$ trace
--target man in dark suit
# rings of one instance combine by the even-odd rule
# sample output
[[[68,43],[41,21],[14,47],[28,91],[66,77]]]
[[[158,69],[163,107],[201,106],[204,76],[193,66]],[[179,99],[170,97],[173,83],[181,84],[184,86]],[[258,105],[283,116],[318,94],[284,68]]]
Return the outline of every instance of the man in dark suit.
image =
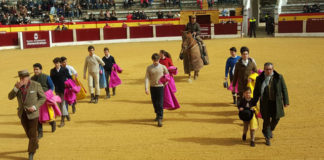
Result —
[[[271,146],[270,140],[273,136],[272,133],[276,127],[280,119],[280,118],[284,117],[284,107],[289,107],[289,101],[287,88],[284,80],[283,76],[275,71],[272,63],[268,62],[264,64],[264,72],[262,72],[260,76],[257,77],[254,91],[253,93],[252,106],[255,106],[260,98],[260,110],[263,120],[263,127],[262,131],[265,137],[266,141],[266,145]]]
[[[28,150],[29,154],[29,160],[32,160],[38,146],[37,129],[39,113],[39,107],[46,101],[46,97],[40,84],[37,82],[30,80],[29,73],[26,69],[18,72],[18,74],[20,81],[16,83],[14,87],[8,95],[9,101],[17,97],[18,103],[18,115],[21,120],[21,123],[29,140]]]
[[[55,66],[50,72],[50,76],[53,82],[55,87],[55,91],[56,95],[60,96],[60,97],[62,101],[63,102],[59,103],[59,106],[62,112],[61,123],[59,126],[59,127],[63,127],[65,124],[64,120],[66,117],[68,121],[70,121],[70,117],[68,113],[68,106],[64,99],[64,94],[65,84],[64,82],[68,79],[72,79],[67,68],[61,67],[61,58],[57,57],[53,60],[53,62],[55,65]]]

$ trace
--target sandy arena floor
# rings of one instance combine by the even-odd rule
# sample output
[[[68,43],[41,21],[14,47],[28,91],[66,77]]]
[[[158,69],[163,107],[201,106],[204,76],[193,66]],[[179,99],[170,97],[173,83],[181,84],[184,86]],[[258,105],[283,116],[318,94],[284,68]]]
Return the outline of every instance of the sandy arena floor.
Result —
[[[324,76],[323,57],[324,43],[324,38],[267,38],[247,39],[218,39],[205,41],[208,48],[211,64],[202,69],[198,80],[188,83],[183,71],[182,61],[177,60],[181,41],[95,45],[97,55],[103,57],[103,48],[107,46],[119,65],[123,68],[124,72],[120,74],[123,84],[117,88],[117,95],[108,100],[101,99],[97,105],[88,103],[88,98],[77,103],[77,111],[66,124],[64,128],[57,128],[56,133],[51,133],[49,124],[44,124],[44,136],[40,141],[40,148],[37,152],[35,158],[42,160],[98,160],[107,159],[111,160],[136,159],[159,160],[242,159],[324,159],[324,126],[323,122],[324,112],[324,87],[323,82]],[[290,106],[286,110],[286,115],[279,123],[270,147],[266,146],[261,131],[261,124],[256,136],[256,148],[249,147],[249,139],[245,143],[241,141],[242,129],[242,122],[238,119],[236,107],[231,104],[232,100],[231,93],[222,87],[226,57],[230,56],[228,49],[233,46],[239,48],[244,45],[250,47],[250,56],[255,59],[259,68],[263,68],[263,64],[268,61],[273,62],[276,70],[284,75],[287,84],[290,100]],[[1,87],[0,96],[1,103],[0,112],[0,159],[19,160],[27,157],[26,147],[28,141],[16,113],[17,100],[8,101],[7,95],[17,80],[16,76],[18,70],[27,69],[32,73],[32,65],[37,62],[42,62],[45,74],[53,67],[52,58],[59,56],[66,56],[70,65],[74,66],[82,78],[84,60],[87,55],[87,46],[71,46],[65,47],[0,51],[0,67]],[[165,49],[172,54],[174,63],[179,69],[179,73],[175,78],[178,91],[176,95],[181,105],[180,109],[173,111],[165,111],[165,119],[163,128],[158,128],[153,120],[155,116],[149,96],[145,95],[144,88],[144,78],[146,66],[151,64],[150,56],[161,49]],[[87,87],[86,81],[82,79],[83,84]]]

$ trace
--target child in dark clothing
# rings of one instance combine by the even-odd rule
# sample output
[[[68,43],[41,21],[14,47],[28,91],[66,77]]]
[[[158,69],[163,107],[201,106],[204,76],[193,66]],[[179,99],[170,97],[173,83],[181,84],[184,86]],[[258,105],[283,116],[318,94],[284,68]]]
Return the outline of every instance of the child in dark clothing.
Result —
[[[105,75],[107,86],[105,90],[106,90],[106,99],[110,98],[109,84],[110,76],[112,71],[113,65],[114,64],[116,63],[113,56],[111,56],[108,48],[106,48],[108,47],[104,48],[104,52],[105,56],[102,59],[105,64],[104,67],[105,71]],[[116,93],[116,89],[114,86],[113,91],[113,97]]]
[[[252,117],[251,119],[247,121],[243,120],[244,127],[243,130],[242,140],[245,141],[246,141],[246,136],[248,129],[248,128],[250,124],[250,128],[251,144],[250,142],[251,147],[254,147],[255,145],[255,131],[258,127],[258,122],[256,117],[255,112],[258,112],[257,108],[252,106],[251,97],[251,89],[248,87],[244,89],[243,96],[244,97],[242,101],[241,100],[238,106],[239,111],[241,112],[245,110],[250,110],[252,111],[251,115]]]

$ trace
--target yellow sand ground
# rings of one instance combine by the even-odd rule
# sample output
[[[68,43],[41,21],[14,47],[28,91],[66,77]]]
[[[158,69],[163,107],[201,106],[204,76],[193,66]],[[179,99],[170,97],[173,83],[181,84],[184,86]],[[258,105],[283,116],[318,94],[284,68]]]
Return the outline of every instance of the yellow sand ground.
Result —
[[[210,58],[210,65],[202,69],[198,80],[188,83],[183,71],[182,61],[177,60],[181,41],[95,45],[97,54],[103,57],[103,48],[107,46],[118,63],[125,71],[120,75],[123,84],[117,87],[117,95],[108,100],[101,99],[97,105],[87,103],[89,99],[82,100],[77,105],[77,113],[71,117],[72,121],[66,123],[64,128],[57,128],[56,133],[51,133],[49,124],[44,125],[44,136],[40,141],[40,147],[34,158],[42,160],[98,160],[107,159],[111,160],[136,159],[158,160],[243,159],[324,159],[324,127],[323,123],[324,111],[324,87],[323,83],[324,75],[324,38],[259,38],[257,39],[224,39],[206,40]],[[235,46],[239,49],[242,45],[250,47],[250,54],[256,61],[259,69],[268,61],[273,62],[276,70],[284,75],[288,88],[290,100],[290,106],[286,110],[286,115],[279,123],[270,147],[265,145],[261,130],[261,124],[256,136],[256,148],[249,147],[249,139],[245,143],[241,141],[242,129],[242,122],[238,119],[236,107],[231,104],[232,100],[231,93],[223,88],[224,67],[226,59],[229,55],[228,48]],[[19,50],[10,50],[0,51],[0,89],[0,159],[7,159],[12,160],[23,159],[27,157],[27,138],[16,114],[17,100],[8,101],[7,95],[17,80],[17,70],[26,69],[32,72],[32,64],[39,62],[43,64],[44,72],[48,73],[53,66],[52,59],[58,56],[66,56],[70,65],[74,66],[82,78],[84,60],[87,55],[87,46],[62,47]],[[165,111],[164,127],[160,128],[156,127],[155,117],[150,97],[144,94],[144,78],[146,66],[151,64],[150,55],[164,48],[172,54],[174,63],[179,69],[179,73],[175,78],[178,91],[176,95],[181,105],[180,109],[173,111]],[[83,84],[87,86],[86,81],[82,79]]]

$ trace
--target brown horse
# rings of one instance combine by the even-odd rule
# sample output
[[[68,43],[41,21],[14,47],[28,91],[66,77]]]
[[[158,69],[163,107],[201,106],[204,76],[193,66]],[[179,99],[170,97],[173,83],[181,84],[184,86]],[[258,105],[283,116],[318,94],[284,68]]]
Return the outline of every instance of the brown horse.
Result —
[[[180,53],[181,60],[182,58],[183,60],[184,70],[185,74],[188,74],[189,76],[189,81],[191,78],[191,72],[194,71],[194,79],[197,79],[199,71],[204,66],[203,61],[201,57],[200,50],[198,44],[191,34],[191,32],[185,31],[182,34],[182,49]]]

